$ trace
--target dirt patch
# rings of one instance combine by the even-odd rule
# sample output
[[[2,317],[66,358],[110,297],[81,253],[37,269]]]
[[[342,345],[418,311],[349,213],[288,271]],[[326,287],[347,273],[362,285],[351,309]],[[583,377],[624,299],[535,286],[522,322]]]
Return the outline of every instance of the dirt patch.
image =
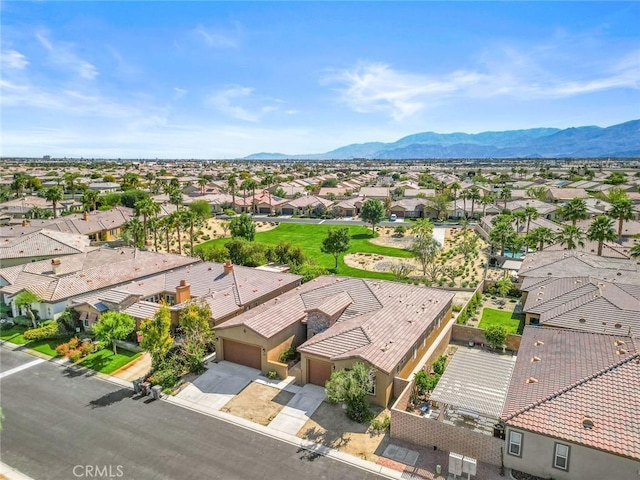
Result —
[[[194,246],[205,242],[212,239],[223,238],[230,238],[230,234],[227,227],[226,231],[223,224],[228,224],[229,220],[220,220],[215,218],[211,218],[206,221],[205,225],[197,229],[194,241]],[[255,222],[256,232],[263,232],[275,228],[279,225],[274,222]],[[181,235],[183,250],[183,254],[187,251],[189,244],[189,231],[183,231]],[[171,253],[177,253],[178,246],[175,231],[170,235],[171,249]],[[158,236],[158,251],[162,252],[166,252],[166,244],[164,236]],[[154,248],[151,244],[148,248]],[[152,235],[150,235],[152,241]]]
[[[485,271],[484,265],[488,262],[487,252],[488,244],[472,230],[468,229],[466,232],[459,228],[446,228],[443,248],[438,261],[444,261],[448,267],[459,269],[461,274],[457,275],[452,284],[450,278],[442,282],[442,286],[463,287],[472,287],[483,278]],[[412,265],[414,269],[407,274],[410,279],[419,281],[424,280],[420,265],[414,258],[403,258],[367,253],[355,253],[344,256],[345,264],[351,267],[370,271],[389,272],[394,264],[402,263]],[[374,244],[404,249],[408,249],[412,241],[412,236],[409,232],[402,237],[396,236],[392,228],[379,228],[379,237],[369,240]],[[478,256],[467,263],[468,256],[458,251],[466,235],[468,238],[475,238]],[[487,269],[486,275],[489,280],[496,280],[503,274],[502,270]]]
[[[293,397],[292,393],[269,386],[253,382],[237,395],[220,410],[262,425],[267,426],[282,409]]]
[[[349,420],[341,406],[323,402],[320,406],[299,432],[297,436],[359,457],[366,460],[376,462],[386,446],[389,442],[389,432],[378,433],[371,428],[369,424],[360,424]],[[376,407],[372,407],[380,420],[389,415],[389,411]]]

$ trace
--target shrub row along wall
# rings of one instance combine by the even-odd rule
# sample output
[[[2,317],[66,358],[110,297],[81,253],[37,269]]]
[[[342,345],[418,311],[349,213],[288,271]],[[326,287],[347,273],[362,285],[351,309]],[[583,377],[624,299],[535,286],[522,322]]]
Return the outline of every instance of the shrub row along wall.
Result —
[[[465,325],[454,324],[452,329],[451,340],[455,342],[467,343],[471,341],[475,343],[486,343],[486,339],[484,335],[485,330]],[[507,349],[511,351],[517,352],[519,348],[522,336],[514,334],[508,334],[505,343]]]
[[[501,465],[501,449],[504,445],[504,440],[476,432],[466,428],[442,423],[434,419],[430,419],[396,408],[402,404],[406,405],[411,386],[406,389],[406,399],[404,391],[399,400],[391,409],[391,438],[395,438],[430,448],[436,447],[441,450],[459,453],[493,465]]]

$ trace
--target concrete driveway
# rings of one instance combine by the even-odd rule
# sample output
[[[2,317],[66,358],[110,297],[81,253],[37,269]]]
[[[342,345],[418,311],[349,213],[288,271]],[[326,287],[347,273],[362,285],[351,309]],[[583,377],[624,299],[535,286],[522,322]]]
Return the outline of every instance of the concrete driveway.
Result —
[[[324,388],[315,385],[307,384],[302,387],[287,404],[269,424],[269,427],[292,435],[296,435],[309,419],[324,400],[326,396]]]
[[[222,361],[218,363],[213,363],[209,365],[207,371],[201,375],[191,384],[178,393],[177,397],[210,409],[219,410],[235,396],[242,391],[245,387],[258,378],[260,374],[259,370],[228,362]]]

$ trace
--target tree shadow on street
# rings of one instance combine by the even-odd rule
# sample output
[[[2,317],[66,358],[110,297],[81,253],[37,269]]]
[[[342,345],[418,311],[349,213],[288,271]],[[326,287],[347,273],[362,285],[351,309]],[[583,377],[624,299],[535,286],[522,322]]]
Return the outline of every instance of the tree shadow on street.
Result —
[[[88,405],[93,409],[97,408],[106,407],[112,405],[132,396],[131,390],[124,388],[107,394],[94,400],[91,400]]]

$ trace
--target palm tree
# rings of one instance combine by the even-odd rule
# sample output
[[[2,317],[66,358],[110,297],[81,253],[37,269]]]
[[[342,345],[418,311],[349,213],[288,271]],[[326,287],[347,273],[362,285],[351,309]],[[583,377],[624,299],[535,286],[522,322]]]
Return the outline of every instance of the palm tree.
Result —
[[[180,211],[176,211],[171,214],[167,217],[170,227],[175,230],[177,235],[178,247],[178,254],[181,255],[182,253],[182,240],[181,236],[182,232],[182,219]]]
[[[170,203],[176,205],[176,210],[180,210],[180,206],[181,206],[183,202],[182,197],[182,192],[178,189],[174,187],[169,187],[168,196],[169,194]]]
[[[154,217],[150,217],[147,222],[147,226],[148,230],[152,233],[153,237],[154,250],[157,252],[158,250],[158,234],[160,230],[161,219]]]
[[[142,223],[136,218],[132,218],[123,225],[122,232],[123,237],[136,248],[144,248],[144,228]]]
[[[161,211],[161,207],[159,203],[154,201],[149,198],[137,201],[134,206],[136,215],[143,217],[143,223],[144,237],[146,241],[148,231],[147,224],[150,217],[156,216]]]
[[[622,234],[623,226],[624,221],[632,220],[635,215],[635,210],[632,201],[627,198],[618,200],[613,203],[611,208],[608,214],[613,218],[618,218],[618,238],[621,238]]]
[[[123,175],[121,188],[123,190],[132,189],[136,189],[140,187],[140,178],[138,174],[132,172],[128,172]]]
[[[513,228],[511,221],[505,219],[501,221],[496,222],[493,226],[490,233],[489,238],[492,243],[500,247],[500,255],[504,257],[505,250],[505,246],[509,243],[511,238],[517,235]]]
[[[466,200],[470,198],[470,193],[468,190],[464,190],[460,193],[460,197],[463,201],[463,208],[464,216],[467,217],[466,206]]]
[[[526,191],[527,195],[531,197],[531,198],[535,198],[539,200],[544,201],[546,197],[548,188],[544,186],[534,186],[529,188]]]
[[[613,224],[613,220],[604,215],[600,215],[593,220],[587,232],[587,239],[598,242],[598,250],[597,255],[602,256],[603,243],[606,241],[615,241],[617,237]]]
[[[166,252],[169,253],[170,251],[170,236],[173,229],[172,224],[172,220],[170,216],[166,216],[159,219],[159,223],[158,225],[160,234],[164,234],[165,238],[165,242]]]
[[[524,211],[516,211],[512,213],[512,215],[516,224],[516,232],[520,234],[520,226],[526,223],[526,215]]]
[[[539,227],[530,231],[527,235],[528,238],[531,242],[539,251],[543,250],[545,245],[549,244],[555,240],[556,236],[554,232],[550,228],[546,227]]]
[[[504,207],[503,207],[506,211],[507,205],[507,201],[512,198],[511,189],[511,188],[505,186],[500,190],[499,197],[499,198],[503,200],[504,202]]]
[[[230,174],[227,180],[228,187],[232,195],[232,207],[234,211],[236,210],[235,201],[235,193],[237,185],[237,182],[236,177],[234,174]]]
[[[97,208],[97,202],[99,195],[97,191],[91,190],[86,190],[82,197],[82,203],[85,205],[85,209],[92,209],[94,212]]]
[[[251,213],[253,213],[255,208],[255,190],[258,186],[258,184],[254,179],[250,178],[248,178],[242,183],[242,187],[245,192],[245,198],[246,196],[246,190],[251,190],[252,194],[251,205]]]
[[[62,175],[67,187],[67,192],[72,192],[72,198],[75,199],[76,187],[76,179],[82,176],[76,172],[66,172]]]
[[[273,213],[272,198],[270,188],[272,185],[274,180],[274,176],[270,173],[266,173],[263,178],[261,182],[261,185],[265,186],[269,197],[270,213]]]
[[[28,177],[26,174],[19,172],[13,174],[13,181],[10,186],[11,190],[15,191],[16,195],[15,195],[17,199],[21,196],[24,189],[28,182]]]
[[[577,220],[582,220],[588,218],[586,201],[580,198],[574,198],[563,205],[560,210],[560,213],[563,218],[567,220],[571,220],[573,226],[577,225],[576,224]]]
[[[200,192],[204,197],[204,194],[205,188],[208,182],[206,178],[203,176],[199,176],[198,180],[197,182],[200,188]]]
[[[54,186],[47,189],[44,194],[46,200],[51,202],[53,206],[53,214],[54,218],[57,218],[57,205],[59,201],[62,201],[64,193],[61,187],[57,186]]]
[[[459,183],[457,182],[453,182],[449,187],[449,189],[452,193],[453,191],[453,201],[455,202],[457,199],[457,193],[460,189],[461,187]]]
[[[483,207],[482,214],[484,217],[486,213],[486,209],[487,205],[490,205],[494,203],[496,197],[494,193],[487,193],[481,197],[480,202]]]
[[[566,245],[567,249],[572,250],[578,247],[576,246],[584,247],[585,243],[585,235],[583,231],[579,228],[573,225],[565,225],[560,232],[556,233],[556,241],[562,245]]]
[[[475,203],[476,201],[480,200],[481,197],[479,188],[475,186],[474,186],[470,188],[469,193],[469,197],[471,200],[471,217],[475,216],[474,215],[474,211]]]
[[[526,224],[526,234],[528,234],[529,233],[530,225],[531,220],[535,220],[539,218],[539,214],[538,210],[534,207],[529,205],[527,205],[524,210],[524,212],[526,219],[527,223]]]

